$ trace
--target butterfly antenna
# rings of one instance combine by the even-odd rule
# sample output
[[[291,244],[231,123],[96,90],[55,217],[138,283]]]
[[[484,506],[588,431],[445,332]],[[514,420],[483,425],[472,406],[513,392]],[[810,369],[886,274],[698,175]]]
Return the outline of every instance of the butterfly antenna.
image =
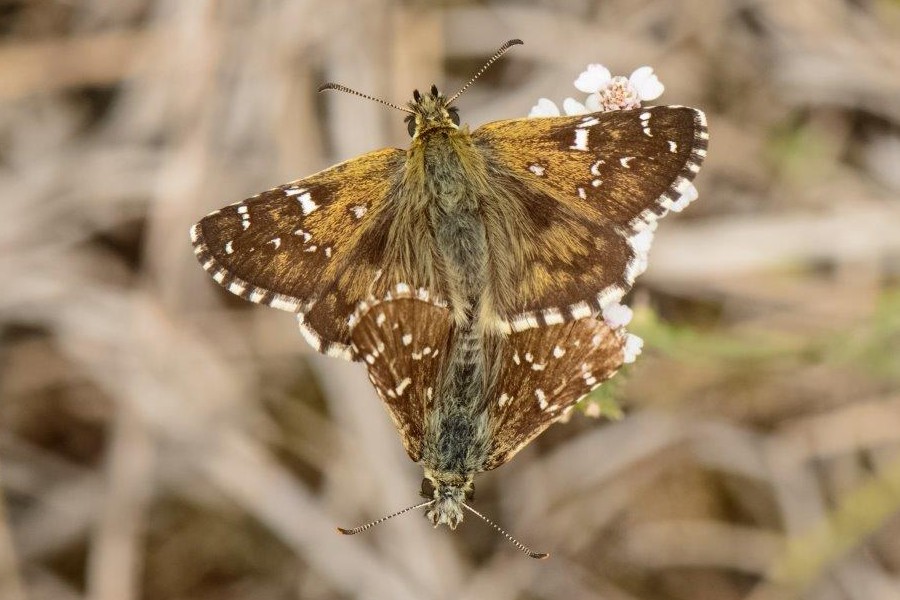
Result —
[[[497,51],[475,75],[455,94],[447,101],[446,106],[449,106],[468,88],[497,60],[510,48],[515,45],[522,45],[523,41],[519,39],[512,39],[503,44]]]
[[[366,99],[372,100],[392,108],[412,114],[416,114],[412,110],[394,104],[379,98],[362,93],[342,85],[334,83],[326,83],[319,87],[317,91],[320,92],[331,89],[348,93],[362,97]]]
[[[434,500],[430,500],[408,507],[390,515],[381,518],[364,525],[356,527],[352,529],[347,529],[338,527],[337,529],[341,534],[348,535],[353,535],[369,529],[383,522],[416,509],[428,506],[434,503]]]
[[[467,504],[463,503],[463,507],[467,509],[474,514],[479,517],[495,529],[520,550],[522,551],[532,558],[539,559],[544,559],[549,557],[549,553],[539,553],[535,552],[525,545],[514,538],[504,530],[491,520]]]

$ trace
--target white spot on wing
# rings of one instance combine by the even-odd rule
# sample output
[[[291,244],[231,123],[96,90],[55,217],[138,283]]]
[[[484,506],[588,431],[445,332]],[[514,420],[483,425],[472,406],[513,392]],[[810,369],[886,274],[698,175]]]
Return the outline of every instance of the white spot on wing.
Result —
[[[307,189],[303,188],[293,188],[291,189],[286,189],[284,190],[285,194],[289,196],[293,196],[305,193]]]
[[[297,315],[299,327],[304,338],[312,347],[318,351],[321,347],[321,340],[319,335],[313,330],[306,325],[304,315],[301,313]]]
[[[583,301],[578,303],[571,306],[570,309],[573,318],[577,319],[589,317],[592,315],[592,311],[590,307],[586,302]]]
[[[677,152],[677,148],[678,146],[676,142],[672,140],[669,140],[668,143],[670,152],[674,153]]]
[[[296,311],[299,305],[296,301],[290,299],[284,296],[278,295],[273,298],[269,303],[269,306],[278,309],[292,312]]]
[[[498,403],[500,407],[506,406],[504,405],[509,402],[510,398],[506,392],[502,393],[498,400]]]
[[[555,344],[553,351],[553,355],[555,358],[559,358],[563,356],[565,354],[565,350],[559,346]]]
[[[626,157],[620,158],[620,164],[625,168],[630,168],[629,165],[630,161],[631,161],[636,157],[630,156]]]
[[[367,211],[367,207],[362,205],[351,206],[351,211],[353,212],[356,219],[361,219],[365,215]]]
[[[233,241],[228,241],[225,245],[224,249],[226,254],[232,254],[233,252]]]
[[[588,137],[589,131],[586,129],[576,128],[575,133],[575,137],[573,145],[569,147],[574,150],[584,151],[588,151]]]
[[[554,307],[546,309],[543,312],[544,319],[547,325],[553,325],[563,323],[564,319],[562,314],[559,309]]]
[[[402,336],[402,342],[404,346],[407,346],[411,344],[413,338],[412,334],[407,333]]]
[[[399,396],[403,394],[405,390],[411,383],[411,380],[408,376],[399,383],[395,389],[395,393]]]
[[[535,395],[538,401],[539,405],[542,410],[547,408],[548,404],[547,399],[546,401],[546,396],[543,390],[539,388],[535,390]]]
[[[269,243],[273,244],[273,245],[276,250],[280,247],[281,243],[281,238],[273,238],[273,239],[266,243]]]
[[[315,211],[319,207],[311,198],[310,194],[308,192],[304,192],[298,199],[301,206],[301,209],[304,215],[308,215]]]
[[[538,176],[543,176],[545,171],[544,167],[538,164],[532,164],[527,168],[533,173]]]

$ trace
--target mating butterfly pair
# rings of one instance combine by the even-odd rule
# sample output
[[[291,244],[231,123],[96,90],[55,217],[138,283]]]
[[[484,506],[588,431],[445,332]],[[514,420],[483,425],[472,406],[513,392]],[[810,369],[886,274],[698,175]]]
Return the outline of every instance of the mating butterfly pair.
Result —
[[[365,362],[371,379],[397,427],[409,456],[426,467],[423,492],[432,522],[455,527],[469,505],[474,474],[500,466],[626,361],[627,339],[618,322],[604,319],[644,270],[655,221],[678,204],[705,157],[708,136],[702,111],[681,107],[658,107],[489,123],[470,133],[451,104],[472,82],[448,99],[433,87],[403,108],[378,100],[408,113],[413,139],[409,150],[386,149],[373,152],[211,213],[190,230],[197,258],[218,283],[244,299],[297,313],[303,335],[319,352]],[[478,75],[518,39],[503,45]]]

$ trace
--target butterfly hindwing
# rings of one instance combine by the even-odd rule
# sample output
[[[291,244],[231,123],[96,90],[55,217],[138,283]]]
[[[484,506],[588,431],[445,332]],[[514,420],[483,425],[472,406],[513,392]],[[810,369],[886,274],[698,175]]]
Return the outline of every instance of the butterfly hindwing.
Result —
[[[425,437],[426,417],[433,409],[434,401],[452,327],[451,314],[447,307],[430,302],[424,290],[419,290],[413,298],[401,284],[399,294],[395,288],[392,300],[370,304],[364,302],[353,319],[352,340],[354,348],[367,367],[371,381],[396,426],[406,451],[412,460],[418,462],[422,454],[422,441]]]
[[[502,344],[499,373],[489,396],[488,411],[490,416],[491,446],[484,470],[493,469],[507,462],[522,448],[551,424],[562,417],[566,411],[585,395],[615,374],[624,362],[625,335],[622,330],[613,330],[603,321],[592,317],[560,324],[537,328],[510,334]]]
[[[378,291],[375,287],[386,244],[385,219],[378,219],[379,209],[389,202],[406,152],[386,148],[340,164],[306,178],[276,188],[209,214],[191,229],[194,251],[202,265],[221,286],[250,301],[297,313],[303,334],[318,351],[350,359],[348,317],[361,300]]]
[[[487,220],[499,225],[487,228],[490,248],[515,247],[519,260],[506,269],[498,262],[491,266],[497,309],[514,331],[591,315],[623,296],[646,265],[646,255],[655,224],[689,187],[705,156],[708,137],[703,112],[689,107],[660,107],[595,113],[579,116],[523,119],[488,123],[472,133],[473,142],[485,158],[499,201],[492,196],[483,200]]]

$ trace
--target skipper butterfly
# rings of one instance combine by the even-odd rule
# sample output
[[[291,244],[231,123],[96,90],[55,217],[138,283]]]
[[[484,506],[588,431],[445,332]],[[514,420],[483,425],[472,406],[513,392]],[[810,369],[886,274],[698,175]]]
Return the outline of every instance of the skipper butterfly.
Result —
[[[694,108],[664,106],[556,117],[506,120],[486,124],[470,132],[460,121],[454,101],[487,67],[520,40],[509,40],[461,90],[447,99],[434,85],[428,94],[416,91],[406,108],[375,99],[405,112],[412,139],[409,149],[380,149],[210,213],[190,229],[197,259],[219,285],[250,301],[296,313],[304,336],[314,348],[329,355],[359,360],[351,345],[352,316],[360,301],[383,297],[399,283],[409,287],[422,301],[447,304],[457,324],[477,323],[480,333],[507,333],[589,317],[620,300],[646,265],[646,252],[655,222],[669,210],[689,187],[705,156],[708,136],[703,112]],[[321,89],[353,90],[329,83]]]

